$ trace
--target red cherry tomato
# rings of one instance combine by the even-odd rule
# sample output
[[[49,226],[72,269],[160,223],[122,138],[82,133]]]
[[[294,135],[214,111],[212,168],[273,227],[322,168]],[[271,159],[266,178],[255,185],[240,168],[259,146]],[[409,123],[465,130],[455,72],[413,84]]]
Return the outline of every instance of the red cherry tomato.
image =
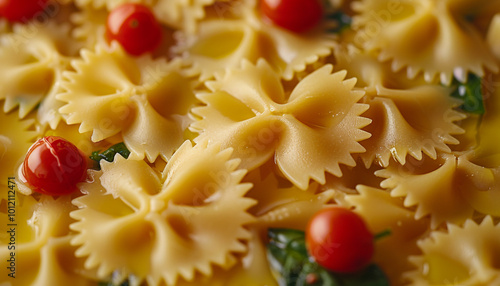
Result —
[[[138,56],[144,53],[153,51],[160,45],[162,34],[161,27],[151,10],[145,5],[133,3],[127,3],[117,7],[111,11],[107,18],[106,33],[107,38],[110,42],[114,40],[118,41],[127,52],[131,55]]]
[[[261,0],[260,7],[262,13],[275,24],[286,29],[299,33],[307,31],[311,29],[319,23],[323,16],[323,7],[320,0]]]
[[[0,16],[6,19],[11,22],[25,22],[32,18],[39,12],[45,9],[47,4],[48,0],[0,0]]]
[[[310,255],[314,258],[317,263],[325,268],[335,272],[346,273],[353,273],[361,270],[368,265],[373,255],[374,247],[374,239],[373,235],[368,229],[363,219],[356,213],[348,209],[340,207],[332,207],[320,211],[313,216],[309,222],[306,229],[306,244]]]
[[[68,194],[76,190],[76,184],[85,179],[87,167],[87,163],[86,156],[73,144],[62,138],[54,136],[48,136],[38,140],[32,145],[28,151],[22,167],[22,172],[24,179],[35,191],[49,195],[63,195]]]

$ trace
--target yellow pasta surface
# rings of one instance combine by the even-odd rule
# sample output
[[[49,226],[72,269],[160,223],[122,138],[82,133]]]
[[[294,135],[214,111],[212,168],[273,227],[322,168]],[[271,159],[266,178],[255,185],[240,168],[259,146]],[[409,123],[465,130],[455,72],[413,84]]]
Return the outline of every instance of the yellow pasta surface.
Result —
[[[259,0],[54,0],[43,16],[18,24],[0,18],[0,285],[118,285],[125,281],[134,286],[167,286],[222,285],[279,286],[266,253],[268,228],[305,229],[310,218],[323,207],[344,206],[360,215],[374,234],[390,230],[390,235],[376,241],[373,262],[383,270],[391,285],[500,285],[500,0],[328,0],[321,3],[352,21],[340,30],[338,19],[325,16],[315,28],[301,34],[279,27],[262,14]],[[62,136],[88,156],[122,142],[131,154],[126,158],[117,154],[111,162],[101,161],[99,168],[90,169],[74,194],[59,196],[41,195],[20,179],[22,164],[30,145],[43,136]],[[107,14],[124,3],[139,3],[151,9],[161,25],[162,41],[155,51],[139,56],[130,55],[118,42],[109,42],[105,35]],[[470,91],[485,112],[474,113],[464,107],[470,99],[453,96],[469,88],[476,78],[479,83]]]

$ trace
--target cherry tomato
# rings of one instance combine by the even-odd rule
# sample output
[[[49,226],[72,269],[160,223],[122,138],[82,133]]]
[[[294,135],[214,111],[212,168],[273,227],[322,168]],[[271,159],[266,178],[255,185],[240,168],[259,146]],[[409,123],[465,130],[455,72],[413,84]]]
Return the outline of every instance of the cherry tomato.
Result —
[[[319,23],[323,16],[323,7],[320,0],[261,0],[260,7],[262,13],[275,24],[291,31],[299,33],[305,32],[313,28]]]
[[[6,19],[11,22],[25,22],[32,18],[39,12],[44,10],[47,4],[48,0],[0,0],[0,16]]]
[[[374,247],[374,239],[373,235],[368,229],[363,219],[356,213],[348,209],[340,207],[332,207],[320,211],[313,216],[309,222],[306,229],[306,245],[309,253],[317,263],[325,268],[335,272],[346,273],[353,273],[361,270],[368,265],[373,255]]]
[[[49,195],[63,195],[68,194],[76,190],[76,184],[85,179],[87,167],[87,163],[86,156],[73,144],[62,138],[54,136],[48,136],[40,139],[33,144],[28,151],[22,167],[22,174],[26,183],[32,187],[37,192]]]
[[[118,41],[127,52],[131,55],[138,56],[144,53],[153,51],[160,45],[162,34],[161,27],[151,10],[145,5],[133,3],[127,3],[117,7],[111,11],[107,18],[106,33],[107,38],[110,42],[114,40]]]

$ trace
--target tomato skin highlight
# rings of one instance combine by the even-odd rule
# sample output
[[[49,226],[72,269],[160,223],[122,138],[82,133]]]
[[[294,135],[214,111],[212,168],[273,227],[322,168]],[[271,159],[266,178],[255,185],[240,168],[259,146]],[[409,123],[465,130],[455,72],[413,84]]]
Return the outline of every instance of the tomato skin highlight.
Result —
[[[313,216],[309,222],[306,229],[306,245],[309,253],[318,264],[331,271],[342,273],[353,273],[361,270],[369,264],[373,255],[374,249],[374,239],[373,235],[368,229],[364,221],[359,215],[348,209],[340,207],[332,207],[320,211]]]
[[[25,22],[31,19],[38,13],[44,10],[47,5],[48,0],[0,0],[0,17],[6,18],[9,22]]]
[[[162,34],[161,26],[150,9],[145,5],[133,3],[126,3],[116,8],[109,13],[106,26],[106,37],[109,42],[115,40],[120,43],[123,48],[130,54],[134,56],[138,56],[145,53],[154,51],[158,47],[161,42]]]
[[[323,16],[324,10],[320,0],[261,0],[260,5],[260,9],[263,15],[265,16],[275,24],[281,27],[297,33],[302,33],[312,29],[320,22]]]
[[[37,192],[49,195],[64,195],[69,194],[77,190],[76,184],[84,180],[86,176],[87,166],[87,160],[85,155],[74,145],[68,141],[62,138],[54,136],[48,136],[40,139],[33,144],[28,151],[22,166],[22,174],[26,183],[32,187]]]

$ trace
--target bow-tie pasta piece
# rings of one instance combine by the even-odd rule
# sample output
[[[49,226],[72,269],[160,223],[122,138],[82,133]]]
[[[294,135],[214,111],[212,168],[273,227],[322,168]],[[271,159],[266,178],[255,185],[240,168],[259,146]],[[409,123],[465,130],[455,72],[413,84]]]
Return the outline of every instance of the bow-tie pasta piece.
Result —
[[[15,227],[8,225],[12,223],[6,213],[0,213],[1,232],[0,241],[0,257],[4,262],[9,260],[12,250],[7,247],[11,241],[11,233],[15,233],[15,272],[14,285],[31,285],[35,286],[54,285],[74,285],[83,286],[96,284],[88,277],[83,277],[83,262],[72,254],[76,249],[70,245],[69,225],[72,221],[68,213],[74,209],[68,196],[55,199],[49,196],[43,196],[37,201],[31,196],[18,195],[16,200]],[[5,280],[10,272],[8,267],[1,267],[0,273]]]
[[[373,120],[371,124],[364,129],[372,134],[372,137],[361,143],[368,151],[360,155],[366,166],[370,166],[375,162],[382,166],[387,166],[391,157],[403,164],[408,154],[415,158],[420,159],[423,153],[435,158],[437,151],[451,152],[450,145],[455,145],[459,143],[455,137],[464,134],[463,125],[465,114],[455,110],[461,102],[450,97],[451,90],[438,85],[430,85],[421,80],[409,80],[400,72],[396,73],[392,71],[389,63],[382,63],[376,60],[374,53],[360,50],[352,45],[338,45],[335,50],[335,69],[340,70],[344,69],[348,70],[348,76],[355,76],[358,80],[356,87],[363,88],[366,92],[364,102],[370,104],[370,109],[363,115]]]
[[[360,155],[366,166],[370,166],[374,161],[384,167],[388,165],[391,157],[401,164],[405,164],[408,154],[420,161],[423,153],[432,158],[436,158],[438,152],[452,152],[448,144],[459,144],[458,140],[451,135],[461,134],[465,131],[456,123],[464,119],[466,115],[454,109],[459,105],[460,101],[451,97],[448,89],[440,86],[429,85],[403,90],[397,90],[379,87],[375,95],[367,96],[365,101],[371,106],[364,115],[372,120],[371,124],[364,129],[372,134],[371,138],[361,143],[368,151]]]
[[[172,154],[184,141],[184,130],[190,121],[187,115],[189,109],[196,102],[192,91],[193,83],[182,75],[182,61],[176,60],[168,62],[163,59],[153,59],[147,55],[136,58],[128,55],[116,44],[109,49],[99,46],[95,52],[83,50],[81,59],[71,62],[76,72],[69,72],[65,74],[65,79],[61,84],[64,91],[58,94],[58,99],[66,103],[59,111],[66,115],[68,124],[80,124],[80,132],[92,131],[92,142],[98,142],[118,134],[122,136],[125,144],[131,152],[131,156],[141,158],[146,156],[151,163],[159,156],[165,159],[169,158]]]
[[[376,175],[386,178],[380,185],[384,188],[388,188],[394,197],[404,197],[404,203],[405,207],[412,207],[416,206],[415,218],[420,219],[429,215],[431,218],[431,228],[436,229],[442,222],[460,224],[473,215],[474,209],[469,202],[460,189],[460,180],[457,174],[457,159],[455,155],[449,154],[443,154],[436,160],[430,160],[427,158],[421,161],[412,160],[407,162],[404,167],[394,164],[383,170],[377,171]]]
[[[39,119],[42,124],[49,123],[55,127],[60,119],[60,114],[56,111],[60,103],[54,98],[59,89],[58,82],[61,77],[62,72],[68,68],[70,56],[74,54],[75,44],[69,41],[69,26],[56,24],[55,22],[50,21],[45,23],[39,23],[35,22],[23,25],[14,25],[13,32],[0,36],[0,60],[2,64],[0,68],[0,84],[2,88],[0,92],[0,100],[4,98],[3,109],[6,113],[19,106],[19,115],[22,119],[39,104]]]
[[[193,109],[193,113],[202,119],[191,124],[192,130],[201,134],[194,140],[209,140],[221,143],[224,148],[231,147],[235,149],[234,157],[241,158],[244,168],[254,169],[273,157],[285,177],[302,189],[306,189],[311,178],[322,184],[325,182],[325,171],[341,177],[340,163],[351,166],[356,164],[351,155],[366,151],[358,142],[371,136],[361,129],[371,121],[360,116],[366,109],[366,105],[357,103],[363,96],[363,91],[354,91],[355,79],[344,80],[345,72],[332,73],[332,65],[326,65],[305,77],[292,90],[286,90],[279,76],[265,60],[259,60],[256,66],[244,60],[241,68],[230,70],[222,77],[206,84],[211,92],[198,94],[198,98],[207,105]]]
[[[500,282],[500,272],[498,266],[499,251],[500,247],[498,238],[500,235],[500,228],[498,224],[494,224],[493,220],[490,216],[486,216],[479,224],[469,218],[462,226],[448,225],[448,232],[440,231],[433,231],[428,238],[422,239],[417,243],[423,254],[409,258],[415,266],[416,270],[405,273],[405,276],[411,281],[411,285],[452,285],[498,285]]]
[[[425,0],[420,1],[365,0],[353,2],[353,9],[360,14],[354,17],[353,25],[358,32],[354,39],[355,43],[369,50],[379,51],[379,61],[392,60],[394,70],[406,68],[408,78],[415,78],[419,73],[423,73],[425,80],[430,82],[438,75],[441,82],[447,85],[451,83],[453,76],[460,80],[465,81],[469,72],[482,76],[485,68],[491,71],[498,71],[498,66],[481,33],[468,18],[473,17],[481,18],[481,13],[486,12],[479,9],[488,1],[447,1]]]
[[[229,68],[238,68],[243,58],[255,64],[259,58],[263,58],[271,64],[280,74],[284,79],[291,80],[296,73],[306,70],[307,65],[313,64],[331,54],[334,43],[333,39],[327,36],[314,34],[305,36],[298,35],[263,23],[259,20],[251,17],[248,19],[210,19],[202,23],[196,36],[185,34],[178,34],[179,44],[174,47],[175,52],[193,63],[192,74],[200,73],[200,80],[204,81],[211,78]]]
[[[175,286],[178,281],[192,281],[197,273],[207,277],[211,277],[214,264],[227,270],[236,263],[235,255],[246,251],[246,242],[250,237],[250,232],[243,226],[255,220],[246,210],[254,204],[254,200],[243,196],[252,186],[247,183],[240,183],[246,171],[237,169],[240,160],[231,159],[231,149],[222,150],[218,146],[201,143],[193,147],[187,140],[170,160],[162,174],[143,161],[127,159],[116,156],[113,163],[103,163],[101,171],[93,173],[94,180],[80,187],[87,194],[73,201],[80,209],[70,214],[78,221],[70,227],[78,233],[72,243],[78,246],[77,256],[87,257],[85,266],[90,269],[97,268],[98,277],[105,280],[114,270],[119,270],[124,278],[131,274],[141,281],[146,281],[150,285],[158,285],[164,283]]]

